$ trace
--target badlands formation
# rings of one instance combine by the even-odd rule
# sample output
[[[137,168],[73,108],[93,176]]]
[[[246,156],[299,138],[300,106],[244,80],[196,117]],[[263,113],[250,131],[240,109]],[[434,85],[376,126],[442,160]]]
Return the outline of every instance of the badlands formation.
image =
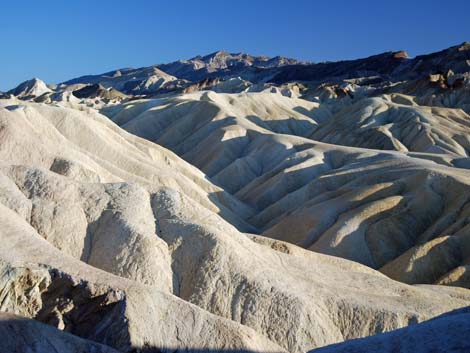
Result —
[[[83,76],[55,86],[35,78],[2,95],[0,102],[0,299],[0,352],[312,352],[469,352],[470,258],[470,48],[469,42],[436,53],[410,58],[403,52],[384,53],[369,58],[331,63],[307,63],[285,58],[270,58],[220,52],[201,57],[139,69],[121,69],[100,75]]]

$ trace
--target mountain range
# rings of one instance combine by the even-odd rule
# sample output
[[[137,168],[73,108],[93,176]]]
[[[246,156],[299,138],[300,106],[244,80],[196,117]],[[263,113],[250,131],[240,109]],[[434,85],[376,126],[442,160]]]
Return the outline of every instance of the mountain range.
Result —
[[[435,53],[410,58],[404,51],[390,52],[355,60],[318,63],[223,52],[138,69],[128,68],[76,78],[54,85],[34,78],[1,95],[0,102],[0,304],[0,330],[6,338],[0,344],[0,351],[65,352],[367,352],[469,352],[466,334],[470,326],[470,45],[466,42]]]

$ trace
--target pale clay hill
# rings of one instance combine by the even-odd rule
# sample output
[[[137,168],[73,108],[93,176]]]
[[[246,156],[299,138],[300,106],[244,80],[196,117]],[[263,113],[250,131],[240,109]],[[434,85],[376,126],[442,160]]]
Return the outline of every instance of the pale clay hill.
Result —
[[[167,150],[121,130],[101,114],[35,104],[12,105],[7,101],[1,112],[2,203],[1,232],[4,243],[0,256],[2,267],[2,310],[39,320],[84,338],[108,345],[125,352],[134,346],[145,351],[146,347],[233,349],[300,352],[351,338],[361,337],[408,325],[469,304],[470,294],[464,289],[448,287],[413,287],[393,281],[378,272],[356,263],[307,251],[286,243],[241,233],[229,223],[242,227],[251,210],[234,197],[210,183],[203,174]]]
[[[0,306],[0,330],[6,338],[0,344],[0,352],[206,352],[467,352],[470,291],[470,116],[470,44],[466,43],[436,53],[410,58],[403,52],[390,52],[358,60],[313,64],[280,57],[272,58],[222,52],[147,68],[117,70],[101,75],[82,77],[54,87],[36,79],[23,83],[0,99]]]
[[[397,122],[388,128],[403,137],[406,130],[412,137],[413,146],[404,138],[399,151],[407,152],[406,144],[423,154],[391,153],[329,145],[292,135],[315,136],[316,132],[331,129],[332,133],[352,136],[359,128],[348,134],[348,127],[336,122],[336,129],[330,128],[335,115],[330,116],[327,109],[318,104],[271,94],[253,94],[223,95],[211,92],[150,101],[134,101],[105,111],[113,121],[130,132],[169,148],[203,171],[216,183],[251,208],[251,214],[243,219],[262,235],[296,244],[305,248],[350,259],[382,271],[393,278],[408,283],[454,283],[469,287],[466,260],[470,245],[467,235],[468,199],[470,184],[469,172],[460,168],[445,168],[453,162],[464,167],[470,165],[465,155],[468,148],[468,116],[461,111],[448,113],[448,119],[433,114],[425,107],[406,112],[407,106],[401,106],[378,99],[361,104],[371,116],[352,106],[348,114],[342,110],[341,114],[362,122],[369,128],[388,121]],[[374,130],[364,141],[371,143]],[[441,153],[437,156],[430,155],[431,151]],[[393,141],[393,134],[387,136]]]

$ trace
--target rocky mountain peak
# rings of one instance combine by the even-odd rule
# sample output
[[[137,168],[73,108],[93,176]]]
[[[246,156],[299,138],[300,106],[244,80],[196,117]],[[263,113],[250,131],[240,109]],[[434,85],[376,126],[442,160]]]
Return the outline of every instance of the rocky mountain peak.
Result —
[[[407,52],[405,51],[398,51],[393,53],[393,57],[399,59],[408,59],[410,58]]]
[[[34,78],[23,82],[15,88],[6,93],[11,94],[20,98],[31,97],[38,97],[46,93],[52,92],[50,88],[46,84],[45,82],[36,77]]]

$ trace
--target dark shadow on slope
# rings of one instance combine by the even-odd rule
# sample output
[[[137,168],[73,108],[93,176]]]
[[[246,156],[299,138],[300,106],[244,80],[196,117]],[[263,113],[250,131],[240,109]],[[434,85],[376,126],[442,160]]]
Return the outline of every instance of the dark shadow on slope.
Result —
[[[145,345],[141,347],[131,347],[118,350],[114,347],[116,342],[111,342],[101,343],[102,339],[88,339],[80,335],[57,329],[53,326],[42,323],[36,320],[14,315],[9,313],[1,313],[0,324],[0,335],[2,339],[0,343],[0,352],[15,352],[42,353],[46,352],[65,353],[80,353],[84,352],[97,353],[171,353],[177,352],[198,353],[265,353],[262,351],[257,351],[245,349],[216,349],[212,348],[172,347],[157,347],[149,345]],[[89,330],[93,331],[94,327]],[[276,353],[272,351],[268,353]]]
[[[434,284],[441,278],[459,266],[466,264],[464,262],[466,255],[460,241],[460,237],[451,235],[446,239],[434,245],[426,252],[426,256],[417,256],[408,264],[406,272],[401,277],[396,278],[385,270],[383,273],[394,279],[410,284]],[[416,249],[422,246],[430,246],[425,243],[423,244],[415,244],[413,248]],[[432,240],[440,238],[439,236]]]
[[[454,310],[426,321],[408,326],[388,332],[362,338],[348,340],[343,342],[315,349],[307,353],[361,353],[365,352],[378,353],[414,352],[431,353],[439,352],[454,353],[465,353],[470,351],[470,342],[468,339],[468,332],[470,332],[470,320],[469,307],[466,308]]]
[[[470,309],[466,307],[448,312],[421,323],[412,320],[409,326],[388,332],[357,339],[347,340],[343,342],[311,350],[309,353],[370,352],[385,353],[418,351],[427,353],[436,352],[469,352],[470,344],[467,338],[470,327]],[[65,347],[69,349],[77,348],[76,352],[81,352],[87,345],[89,350],[98,353],[112,353],[117,352],[112,349],[113,342],[109,342],[104,346],[95,344],[101,340],[91,341],[82,341],[81,337],[68,334],[49,326],[27,318],[4,314],[5,316],[0,321],[0,332],[3,338],[0,344],[0,352],[25,352],[38,353],[51,350],[60,353]],[[157,347],[149,345],[145,345],[138,347],[130,347],[120,352],[133,353],[172,353],[176,352],[199,353],[265,353],[261,350],[235,349],[227,349],[184,347]]]
[[[86,340],[82,338],[57,329],[34,320],[8,313],[0,313],[0,337],[2,338],[0,344],[0,352],[11,353],[11,352],[20,353],[42,353],[46,352],[57,353],[82,353],[86,352],[93,353],[118,353],[118,351],[109,347],[90,340]]]
[[[349,157],[359,157],[360,153],[353,154],[342,151],[331,151],[323,154],[323,160],[316,164],[297,167],[293,170],[287,170],[316,157],[312,155],[300,155],[295,159],[291,158],[295,154],[306,149],[312,148],[316,145],[312,142],[290,148],[280,144],[283,150],[272,154],[262,154],[258,159],[256,153],[248,156],[241,156],[216,175],[208,179],[223,188],[239,201],[253,210],[251,217],[247,214],[242,216],[243,219],[259,230],[263,227],[263,223],[253,224],[250,220],[283,198],[301,189],[321,176],[327,178],[333,173],[343,170],[343,168],[356,170],[357,178],[361,178],[363,173],[360,168],[378,159],[385,159],[382,155],[361,158],[358,162],[351,161]],[[209,196],[214,203],[220,204],[224,193],[215,192]],[[250,163],[244,160],[254,160],[255,168],[241,168]],[[266,138],[271,146],[270,139],[276,135],[260,134],[261,138]],[[269,168],[264,165],[260,158],[265,159],[270,163],[275,162]],[[350,172],[346,180],[351,181],[352,176]],[[237,209],[232,209],[235,213],[241,216]],[[292,208],[284,210],[292,213]],[[340,176],[334,179],[345,179]],[[302,204],[294,205],[301,208]],[[223,218],[228,219],[223,214]],[[247,228],[242,228],[244,232]],[[255,150],[257,148],[249,148]]]
[[[41,294],[42,309],[35,316],[36,320],[54,327],[62,326],[65,331],[83,338],[113,346],[117,342],[129,341],[128,324],[122,319],[126,304],[119,292],[111,289],[102,294],[94,295],[88,282],[77,282],[68,275],[53,269],[50,273],[52,282]]]
[[[310,119],[318,124],[320,124],[329,119],[330,115],[331,114],[328,114],[319,107],[314,108],[311,110],[309,110],[302,106],[297,106],[293,108],[294,111],[299,113]],[[322,110],[324,113],[324,115],[321,114]],[[329,113],[329,108],[327,108]]]
[[[159,347],[161,348],[151,347],[144,347],[140,348],[135,348],[127,352],[130,353],[268,353],[268,351],[258,351],[243,349],[221,349],[199,348],[193,348],[189,347],[181,348]],[[269,351],[269,353],[276,353],[278,352]],[[280,353],[284,351],[279,351]]]
[[[270,120],[265,120],[253,115],[245,116],[250,121],[261,127],[276,133],[285,134],[303,137],[307,137],[311,135],[315,130],[317,125],[310,121],[306,119],[299,119],[291,117],[286,119]]]
[[[209,199],[217,205],[222,206],[218,214],[234,225],[239,229],[246,232],[258,232],[257,228],[248,224],[246,220],[255,214],[257,206],[253,204],[247,204],[234,194],[260,177],[278,173],[277,169],[288,157],[298,152],[296,146],[287,146],[273,139],[274,135],[256,133],[252,131],[247,133],[247,136],[237,137],[223,141],[219,140],[216,146],[212,146],[214,153],[208,163],[204,163],[204,160],[196,162],[186,154],[185,159],[206,173],[208,180],[224,189],[224,192],[214,192],[209,195]],[[237,215],[244,223],[234,224],[233,219],[229,213]],[[195,149],[194,155],[199,155]],[[300,146],[306,148],[311,146]],[[202,149],[207,152],[207,148]]]

